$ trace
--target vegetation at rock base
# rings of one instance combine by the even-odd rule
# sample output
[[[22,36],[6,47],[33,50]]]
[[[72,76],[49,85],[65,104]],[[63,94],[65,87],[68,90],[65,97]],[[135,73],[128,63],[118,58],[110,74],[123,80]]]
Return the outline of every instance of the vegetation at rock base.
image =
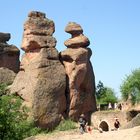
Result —
[[[5,95],[6,95],[7,91],[6,86],[7,88],[7,84],[3,84],[5,83],[1,84],[0,85],[0,96]]]
[[[100,81],[99,82],[97,85],[96,90],[96,97],[97,103],[104,104],[112,103],[116,103],[117,102],[117,98],[114,91],[112,91],[114,90],[108,87],[105,87],[103,83]]]
[[[20,99],[20,97],[13,95],[6,95],[6,86],[7,85],[3,84],[1,85],[0,86],[0,140],[23,140],[23,139],[28,137],[33,136],[40,133],[49,133],[49,131],[47,130],[42,130],[39,128],[35,127],[34,122],[27,119],[28,115],[28,110],[26,107],[22,106],[22,99]],[[64,131],[74,129],[76,128],[76,123],[70,120],[64,120],[51,132],[60,131]]]
[[[68,120],[64,120],[57,126],[55,130],[62,131],[71,130],[72,129],[76,129],[76,123],[69,119]]]
[[[133,70],[131,74],[127,76],[126,77],[123,81],[121,86],[120,87],[121,93],[123,100],[127,101],[126,100],[130,97],[131,97],[131,100],[133,104],[138,103],[140,102],[140,68]]]
[[[32,135],[34,135],[40,132],[41,131],[40,129],[35,127],[33,122],[31,121],[27,121],[27,110],[25,107],[21,108],[22,101],[19,97],[12,95],[5,95],[6,86],[0,85],[0,120],[0,139],[3,140],[23,140],[23,139]]]

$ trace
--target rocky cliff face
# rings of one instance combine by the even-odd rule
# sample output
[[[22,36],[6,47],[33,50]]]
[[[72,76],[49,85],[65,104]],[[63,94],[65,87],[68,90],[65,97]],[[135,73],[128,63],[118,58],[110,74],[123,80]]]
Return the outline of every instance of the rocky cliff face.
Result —
[[[34,120],[37,125],[42,128],[52,128],[56,126],[60,121],[63,116],[66,109],[65,89],[66,85],[66,80],[65,71],[63,66],[60,62],[58,52],[55,47],[56,43],[56,39],[52,35],[55,30],[54,22],[45,17],[45,13],[37,12],[32,11],[34,12],[29,13],[28,18],[24,25],[24,31],[22,44],[22,48],[25,52],[22,58],[21,62],[20,71],[16,77],[13,84],[12,83],[11,92],[15,92],[26,102],[27,102],[30,107],[31,108]]]
[[[19,70],[19,64],[20,66],[19,57],[20,53],[19,49],[15,46],[14,45],[10,45],[6,42],[9,41],[10,37],[10,34],[8,33],[4,33],[0,32],[0,67],[8,68],[9,69],[15,72],[16,74]]]
[[[67,107],[68,115],[71,119],[76,120],[78,120],[79,116],[83,113],[85,115],[88,121],[90,121],[90,117],[92,112],[96,111],[95,89],[95,79],[94,74],[90,60],[90,55],[91,57],[92,53],[91,49],[86,47],[90,44],[90,43],[87,37],[83,35],[83,30],[80,25],[73,22],[71,22],[66,26],[65,30],[66,32],[71,34],[73,38],[66,40],[64,44],[68,47],[67,48],[66,50],[61,52],[60,55],[66,71],[67,79],[67,88],[66,92],[67,98]]]

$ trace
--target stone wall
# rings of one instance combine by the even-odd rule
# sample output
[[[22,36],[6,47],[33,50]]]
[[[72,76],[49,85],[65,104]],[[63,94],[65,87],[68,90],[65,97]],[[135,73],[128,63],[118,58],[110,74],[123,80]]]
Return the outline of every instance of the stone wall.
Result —
[[[124,111],[98,111],[94,113],[93,112],[91,119],[92,124],[95,128],[99,128],[99,126],[103,121],[106,122],[109,128],[109,130],[114,129],[114,124],[116,116],[118,118],[122,128],[124,126],[127,124],[126,112]]]

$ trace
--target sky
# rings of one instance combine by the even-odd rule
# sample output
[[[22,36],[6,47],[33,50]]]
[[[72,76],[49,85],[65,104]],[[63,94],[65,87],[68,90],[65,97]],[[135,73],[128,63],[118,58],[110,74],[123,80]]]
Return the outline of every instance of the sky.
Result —
[[[23,23],[27,20],[27,16],[30,11],[40,11],[46,13],[46,17],[53,20],[55,24],[55,32],[53,35],[57,40],[56,48],[60,51],[65,50],[64,41],[71,37],[64,30],[69,21],[75,22],[81,25],[84,31],[84,35],[88,37],[90,41],[90,47],[93,53],[91,59],[95,75],[96,81],[96,85],[100,79],[104,84],[106,86],[113,88],[116,94],[120,97],[120,86],[124,78],[128,75],[135,69],[140,67],[140,17],[140,0],[58,0],[60,1],[54,0],[1,0],[0,5],[0,32],[7,32],[11,33],[11,40],[7,43],[16,45],[19,49],[21,46],[23,30]],[[21,55],[25,52],[21,51]]]

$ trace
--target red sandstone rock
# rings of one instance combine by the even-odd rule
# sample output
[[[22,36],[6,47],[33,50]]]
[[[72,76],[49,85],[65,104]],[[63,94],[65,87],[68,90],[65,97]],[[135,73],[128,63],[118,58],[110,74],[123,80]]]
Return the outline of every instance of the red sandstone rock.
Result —
[[[50,47],[54,48],[56,44],[56,41],[54,37],[43,35],[45,36],[41,36],[29,34],[29,35],[24,36],[22,44],[22,49],[27,52],[27,51],[34,50],[40,48],[47,47],[45,48],[50,48]]]
[[[20,52],[18,48],[16,46],[7,44],[6,40],[7,42],[10,38],[10,34],[8,33],[0,33],[0,67],[4,67],[9,69],[15,72],[16,74],[19,70],[19,67],[20,63],[19,58]]]
[[[85,48],[85,46],[87,46],[89,42],[87,38],[88,37],[83,36],[83,34],[79,33],[81,31],[83,31],[80,25],[79,25],[75,23],[70,23],[70,28],[67,24],[66,30],[67,32],[72,34],[72,38],[65,42],[65,43],[68,48],[64,51],[62,51],[60,55],[66,71],[67,77],[67,91],[66,89],[67,97],[67,106],[68,114],[70,118],[77,121],[79,117],[81,114],[85,114],[86,117],[88,121],[90,121],[90,117],[92,112],[96,111],[95,89],[95,79],[94,74],[90,60],[91,53],[92,53],[90,49],[89,48]],[[78,33],[76,33],[76,29],[77,31]],[[75,28],[77,27],[78,29]]]
[[[90,43],[90,42],[87,37],[82,34],[83,32],[83,31],[82,27],[78,24],[74,22],[68,22],[70,23],[66,26],[65,30],[66,32],[71,34],[72,36],[73,37],[69,39],[64,42],[65,46],[67,46],[69,48],[77,48],[81,47],[86,48]]]
[[[54,23],[53,21],[47,18],[46,18],[44,13],[36,12],[30,12],[28,16],[28,20],[25,22],[24,27],[24,31],[22,45],[22,49],[27,52],[27,51],[39,48],[48,47],[46,48],[55,47],[56,43],[56,39],[51,35],[53,34],[55,30]]]
[[[56,41],[52,35],[54,31],[54,22],[46,18],[44,13],[34,11],[30,13],[28,19],[24,25],[24,33],[23,37],[22,48],[25,52],[22,58],[21,62],[20,71],[16,77],[13,84],[12,83],[11,92],[16,92],[24,101],[29,103],[31,107],[32,114],[35,122],[39,127],[44,128],[52,129],[59,123],[63,116],[66,109],[65,89],[66,83],[65,71],[63,66],[59,60],[58,52],[55,48]]]
[[[69,22],[65,29],[66,32],[71,34],[72,36],[75,35],[79,35],[83,33],[83,31],[82,27],[78,24],[74,22]]]
[[[69,48],[74,48],[83,47],[84,48],[88,46],[89,45],[89,41],[87,37],[86,37],[81,34],[82,35],[76,36],[73,38],[69,39],[64,42],[65,46],[67,46]]]
[[[13,80],[14,81],[16,74],[17,73],[15,73],[11,70],[7,69],[9,68],[1,67],[0,70],[0,84],[4,83],[8,84],[12,84]]]

